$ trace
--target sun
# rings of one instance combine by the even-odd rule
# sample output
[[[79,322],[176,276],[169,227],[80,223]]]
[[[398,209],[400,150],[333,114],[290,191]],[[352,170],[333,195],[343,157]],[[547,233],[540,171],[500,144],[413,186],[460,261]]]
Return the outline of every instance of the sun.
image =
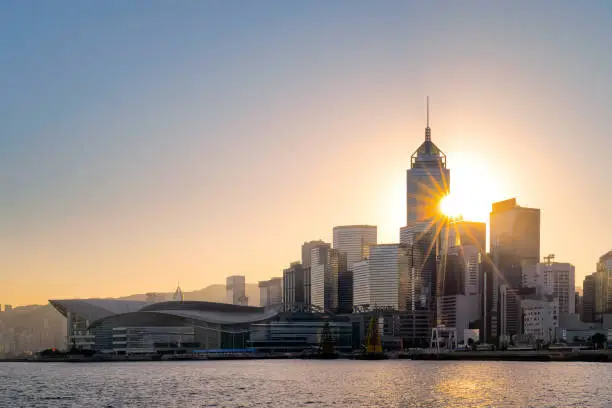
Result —
[[[462,215],[462,211],[461,204],[455,195],[450,194],[443,197],[440,201],[439,207],[441,212],[448,217],[457,217]]]

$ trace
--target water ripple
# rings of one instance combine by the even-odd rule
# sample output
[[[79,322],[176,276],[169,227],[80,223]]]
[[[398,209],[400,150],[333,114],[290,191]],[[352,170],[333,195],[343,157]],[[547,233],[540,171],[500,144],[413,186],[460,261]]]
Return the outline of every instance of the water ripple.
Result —
[[[452,407],[612,407],[612,392],[608,386],[612,376],[612,364],[582,363],[407,361],[288,361],[226,361],[127,363],[81,363],[77,364],[51,363],[0,363],[0,407],[100,407],[109,408],[132,407],[263,407],[267,408],[282,407],[421,407],[425,408]]]

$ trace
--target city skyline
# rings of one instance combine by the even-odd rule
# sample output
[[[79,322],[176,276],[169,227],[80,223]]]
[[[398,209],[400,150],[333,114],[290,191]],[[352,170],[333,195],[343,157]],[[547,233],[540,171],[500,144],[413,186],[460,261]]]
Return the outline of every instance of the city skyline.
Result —
[[[250,5],[208,29],[201,19],[228,16],[229,7],[181,6],[169,15],[162,5],[132,25],[128,19],[144,9],[135,4],[98,11],[95,6],[64,12],[43,4],[41,15],[55,16],[7,48],[1,77],[7,85],[3,103],[0,158],[0,304],[45,304],[48,298],[101,297],[170,290],[179,278],[185,291],[223,282],[226,276],[242,273],[251,283],[280,275],[290,262],[300,259],[300,244],[317,238],[331,243],[333,226],[360,224],[377,225],[379,243],[399,243],[399,228],[405,225],[405,175],[413,149],[422,142],[426,95],[432,95],[432,138],[448,156],[452,195],[471,198],[466,220],[488,222],[491,203],[514,197],[523,206],[541,209],[541,255],[555,253],[558,260],[576,265],[576,284],[595,271],[598,258],[609,250],[612,222],[606,214],[612,201],[612,191],[606,190],[612,170],[607,154],[611,146],[606,114],[611,103],[612,85],[606,74],[612,70],[606,39],[612,34],[604,17],[612,12],[605,4],[573,8],[569,3],[555,3],[557,20],[540,24],[549,12],[542,4],[519,7],[499,21],[500,6],[453,6],[438,11],[429,6],[393,4],[395,14],[367,5],[358,10],[345,4],[298,12],[296,6],[281,7],[275,16],[259,13]],[[495,45],[471,26],[509,25],[523,21],[525,30],[495,34]],[[30,15],[23,8],[3,6],[14,19],[3,28],[8,39]],[[216,46],[205,40],[244,20],[244,26]],[[99,18],[79,39],[65,40],[92,14]],[[430,24],[448,28],[432,32],[431,45],[424,47],[421,35]],[[339,21],[332,31],[313,29],[331,18]],[[410,15],[415,24],[407,26],[400,16]],[[570,24],[577,36],[563,35]],[[471,39],[459,52],[452,47]],[[22,70],[27,59],[33,68]],[[101,60],[109,70],[96,67]],[[64,40],[64,48],[52,46]],[[529,41],[529,49],[517,48]],[[546,48],[546,58],[537,55]]]

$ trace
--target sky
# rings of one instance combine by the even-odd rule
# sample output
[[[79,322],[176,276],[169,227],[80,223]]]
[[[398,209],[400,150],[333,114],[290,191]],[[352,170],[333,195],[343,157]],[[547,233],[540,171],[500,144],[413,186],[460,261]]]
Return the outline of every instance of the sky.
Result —
[[[251,283],[282,274],[282,269],[300,257],[300,244],[311,239],[331,240],[333,225],[377,224],[381,243],[397,242],[405,219],[405,180],[411,154],[424,139],[426,95],[430,95],[432,139],[448,156],[452,193],[467,197],[466,218],[486,222],[492,201],[515,197],[520,205],[541,208],[541,253],[575,265],[577,285],[594,270],[598,257],[612,248],[612,133],[609,128],[612,106],[612,4],[608,1],[431,1],[159,1],[47,2],[25,0],[0,3],[0,288],[0,304],[46,303],[49,298],[100,297],[173,290],[178,282],[186,292],[221,282],[230,274],[244,274]]]

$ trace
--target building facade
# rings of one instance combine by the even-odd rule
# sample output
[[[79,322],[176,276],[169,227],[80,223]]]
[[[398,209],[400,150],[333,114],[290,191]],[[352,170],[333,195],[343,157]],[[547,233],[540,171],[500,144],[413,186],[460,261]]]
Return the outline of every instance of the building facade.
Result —
[[[304,265],[298,262],[292,262],[289,267],[283,270],[283,303],[290,305],[290,304],[303,303],[309,304],[310,294],[310,283],[309,285],[310,273],[306,274],[306,270],[310,271],[310,267],[304,267]]]
[[[369,247],[377,244],[377,227],[369,225],[350,225],[348,226],[338,226],[333,228],[333,248],[341,252],[346,253],[347,259],[347,269],[351,271],[354,264],[368,257]]]
[[[477,322],[480,317],[480,298],[476,295],[469,295],[458,294],[454,295],[445,295],[439,296],[438,305],[438,310],[439,322],[444,326],[457,329],[457,338],[458,342],[463,342],[465,329],[469,329]]]
[[[442,218],[439,207],[440,200],[450,193],[450,171],[446,166],[446,155],[431,141],[431,129],[429,125],[429,111],[425,135],[425,140],[417,150],[412,154],[410,167],[407,171],[407,197],[406,201],[407,213],[407,226],[422,222],[435,222]]]
[[[575,296],[575,267],[569,263],[547,262],[533,265],[525,265],[522,269],[522,287],[536,288],[538,292],[547,295],[551,295],[558,300],[559,310],[562,313],[576,313]]]
[[[403,311],[407,310],[409,293],[410,265],[410,253],[403,244],[382,244],[370,246],[370,255],[368,259],[355,263],[353,269],[353,299],[355,306],[368,306],[376,308],[385,307]]]
[[[239,275],[234,275],[226,278],[226,303],[236,305],[241,305],[245,306],[248,305],[248,299],[246,295],[246,289],[245,276]]]
[[[437,308],[437,291],[439,288],[439,278],[438,273],[439,269],[440,241],[435,229],[426,227],[424,223],[420,223],[402,228],[400,232],[402,243],[408,252],[410,273],[408,279],[407,304],[407,310],[414,312],[418,311],[431,312],[435,319]]]
[[[300,352],[304,350],[318,348],[322,331],[326,321],[329,325],[330,331],[336,351],[349,352],[353,350],[352,325],[349,316],[331,316],[315,313],[282,313],[269,321],[251,325],[250,346],[260,352]]]
[[[260,290],[260,306],[264,306],[277,305],[283,303],[283,278],[279,277],[275,277],[268,280],[262,281],[259,282],[258,286]]]
[[[494,270],[492,276],[492,308],[489,324],[493,336],[498,335],[504,332],[497,319],[500,313],[507,317],[515,314],[511,311],[498,310],[500,303],[498,296],[501,292],[500,288],[503,284],[509,289],[517,289],[521,287],[522,281],[522,270],[524,266],[536,264],[540,261],[540,209],[521,207],[517,203],[515,198],[494,203],[490,215],[490,254]],[[522,323],[520,315],[516,315],[517,321],[511,324],[512,327],[520,327]],[[510,327],[505,323],[505,328]]]
[[[301,248],[301,264],[305,267],[310,267],[311,263],[311,257],[312,249],[319,246],[329,246],[329,244],[321,240],[313,240],[308,242],[304,242]]]
[[[597,271],[601,276],[600,280],[601,280],[602,291],[602,296],[604,299],[602,302],[603,313],[608,314],[612,314],[612,250],[599,257],[599,261],[597,264]]]
[[[339,300],[339,276],[346,276],[347,266],[347,254],[328,247],[319,246],[312,249],[311,258],[311,304],[325,310],[336,312],[341,304],[345,304],[346,300]]]
[[[528,298],[521,300],[524,321],[523,326],[523,334],[535,340],[540,340],[549,343],[555,341],[555,336],[556,330],[559,325],[559,305],[558,300],[550,296],[537,299],[532,299]]]
[[[580,317],[582,322],[595,322],[595,301],[596,285],[595,274],[591,274],[586,276],[583,282],[583,287],[582,308]]]

